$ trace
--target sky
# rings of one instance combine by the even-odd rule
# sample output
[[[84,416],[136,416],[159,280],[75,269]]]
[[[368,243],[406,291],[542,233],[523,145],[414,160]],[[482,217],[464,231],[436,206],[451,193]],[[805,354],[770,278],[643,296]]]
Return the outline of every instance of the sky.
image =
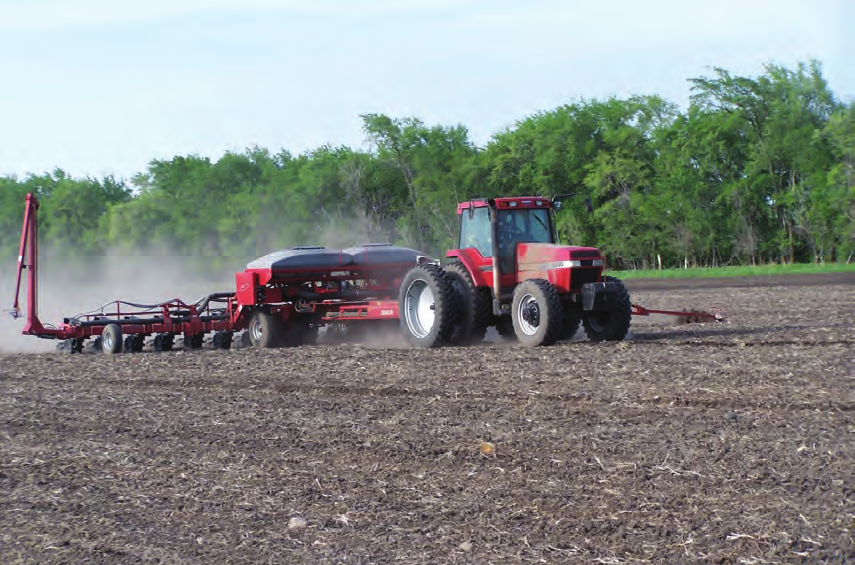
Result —
[[[855,3],[848,0],[657,0],[593,1],[553,0],[89,0],[0,0],[0,176],[23,177],[60,168],[75,177],[114,175],[128,180],[154,160],[194,154],[216,160],[226,151],[240,152],[255,146],[301,154],[326,144],[367,150],[360,114],[372,113],[418,118],[431,125],[465,125],[475,143],[482,146],[497,132],[530,115],[579,100],[657,94],[685,108],[691,95],[689,78],[712,75],[715,66],[743,76],[759,76],[769,63],[795,68],[798,63],[818,60],[833,91],[841,101],[855,101],[855,42],[850,31],[855,25]]]

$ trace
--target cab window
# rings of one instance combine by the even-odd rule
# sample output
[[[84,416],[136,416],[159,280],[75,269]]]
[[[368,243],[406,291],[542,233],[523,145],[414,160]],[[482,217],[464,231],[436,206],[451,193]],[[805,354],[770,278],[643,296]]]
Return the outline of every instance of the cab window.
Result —
[[[472,217],[469,216],[469,210],[463,210],[461,214],[461,224],[459,248],[463,249],[468,248],[475,248],[484,257],[492,257],[492,241],[489,209],[485,207],[474,208]]]

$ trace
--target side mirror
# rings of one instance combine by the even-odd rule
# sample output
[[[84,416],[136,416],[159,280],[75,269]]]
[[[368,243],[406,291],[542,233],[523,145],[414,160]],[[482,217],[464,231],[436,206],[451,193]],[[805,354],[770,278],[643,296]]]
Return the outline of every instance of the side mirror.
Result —
[[[571,193],[555,195],[551,200],[552,206],[555,211],[561,210],[563,201],[566,199],[583,194],[578,192],[576,193]],[[584,203],[585,208],[589,214],[593,211],[593,205],[590,196],[586,195],[585,194]]]

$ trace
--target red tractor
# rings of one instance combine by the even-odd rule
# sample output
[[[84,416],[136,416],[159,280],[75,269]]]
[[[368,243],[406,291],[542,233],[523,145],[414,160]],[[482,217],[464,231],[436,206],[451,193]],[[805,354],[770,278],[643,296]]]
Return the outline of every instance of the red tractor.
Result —
[[[444,267],[445,275],[456,291],[459,308],[456,319],[448,323],[452,328],[437,332],[425,331],[435,325],[436,311],[428,307],[432,295],[426,296],[418,285],[412,290],[403,285],[400,300],[401,321],[405,334],[414,345],[435,346],[438,340],[454,343],[482,342],[489,326],[494,326],[502,336],[514,336],[525,346],[547,345],[572,338],[582,324],[590,341],[619,341],[626,337],[634,311],[628,291],[620,280],[603,274],[605,259],[597,248],[559,245],[553,212],[569,194],[550,199],[539,197],[520,197],[470,200],[459,204],[457,210],[460,221],[458,248],[446,252],[451,261]],[[590,202],[586,197],[586,205],[590,211]]]

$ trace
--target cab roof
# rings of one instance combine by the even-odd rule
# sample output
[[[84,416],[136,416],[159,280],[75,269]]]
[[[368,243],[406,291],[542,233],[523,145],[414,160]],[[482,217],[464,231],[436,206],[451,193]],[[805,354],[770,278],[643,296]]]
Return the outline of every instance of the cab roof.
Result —
[[[542,197],[506,197],[492,199],[498,209],[526,209],[539,208],[548,209],[552,208],[551,202],[548,198]],[[458,203],[457,212],[459,215],[463,210],[467,210],[471,208],[481,208],[489,206],[489,199],[485,198],[481,198]]]

